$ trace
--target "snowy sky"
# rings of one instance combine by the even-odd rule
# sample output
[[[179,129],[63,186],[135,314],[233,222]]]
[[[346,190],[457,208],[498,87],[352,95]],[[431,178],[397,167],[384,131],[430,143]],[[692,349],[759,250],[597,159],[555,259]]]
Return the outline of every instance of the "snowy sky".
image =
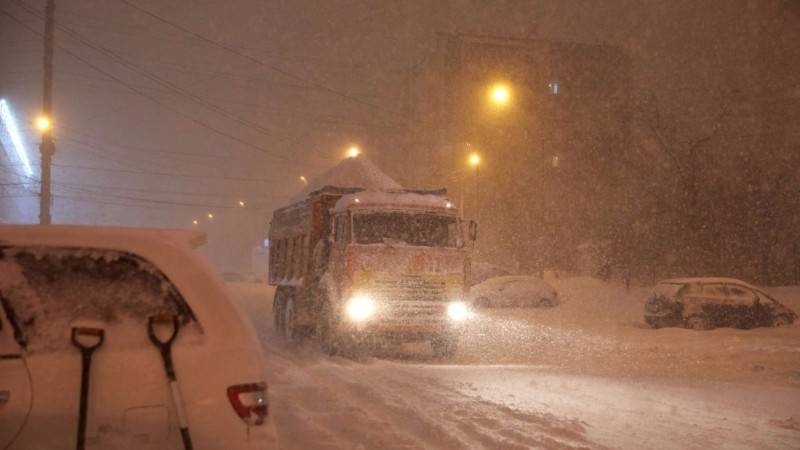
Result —
[[[751,70],[766,47],[775,48],[784,63],[799,55],[790,43],[798,35],[798,3],[778,0],[711,0],[700,6],[693,0],[526,1],[512,0],[489,2],[468,0],[391,2],[345,1],[177,1],[74,0],[57,2],[55,101],[57,151],[54,168],[56,221],[191,227],[191,220],[214,210],[218,227],[223,220],[259,222],[302,186],[299,175],[312,176],[335,164],[351,142],[364,146],[366,154],[403,150],[369,147],[372,139],[400,134],[401,80],[405,73],[434,50],[436,32],[449,31],[613,44],[624,47],[632,55],[635,90],[660,94],[672,109],[686,112],[687,121],[720,95],[720,85],[753,91],[760,81]],[[0,0],[0,96],[10,99],[22,119],[36,115],[41,94],[41,39],[43,0]],[[38,140],[28,121],[23,123],[32,152]],[[236,211],[238,200],[247,200],[249,212]]]

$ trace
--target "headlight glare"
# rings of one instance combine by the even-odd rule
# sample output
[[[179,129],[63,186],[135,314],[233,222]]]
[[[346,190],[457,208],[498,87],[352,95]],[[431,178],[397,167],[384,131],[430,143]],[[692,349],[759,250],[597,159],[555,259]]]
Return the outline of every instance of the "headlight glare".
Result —
[[[349,319],[356,322],[361,322],[370,318],[375,313],[375,307],[374,300],[367,296],[363,295],[356,295],[348,301],[345,307],[345,311]]]
[[[470,314],[470,311],[466,303],[462,301],[453,301],[449,303],[447,310],[448,317],[452,320],[458,322],[462,321],[468,318]]]

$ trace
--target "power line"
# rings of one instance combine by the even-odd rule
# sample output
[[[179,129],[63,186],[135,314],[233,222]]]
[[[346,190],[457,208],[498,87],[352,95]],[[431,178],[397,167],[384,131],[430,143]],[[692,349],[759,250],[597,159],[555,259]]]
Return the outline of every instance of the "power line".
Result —
[[[309,80],[303,77],[290,72],[276,65],[271,64],[242,52],[235,48],[222,42],[207,37],[139,6],[128,0],[119,0],[119,1],[136,10],[165,24],[179,30],[213,46],[220,48],[247,60],[270,69],[285,76],[307,84],[311,87],[330,93],[348,100],[368,106],[377,108],[377,105],[367,102],[314,81]]]
[[[206,180],[213,179],[230,181],[251,182],[270,182],[275,181],[259,178],[233,177],[210,175],[194,175],[169,172],[160,172],[140,170],[124,169],[91,166],[73,165],[68,164],[54,163],[54,167],[83,170],[134,174],[152,176],[158,176],[177,177]],[[0,167],[18,167],[18,164],[2,164]]]
[[[55,44],[58,48],[74,58],[82,62],[91,68],[126,87],[140,96],[145,98],[170,111],[204,128],[217,134],[239,143],[247,147],[289,163],[297,164],[282,155],[275,154],[271,151],[217,128],[199,119],[195,118],[180,110],[154,97],[131,85],[97,66],[61,45]],[[0,9],[1,12],[19,25],[38,36],[43,34],[32,28],[4,9]]]
[[[221,115],[242,125],[256,130],[266,135],[277,139],[280,141],[287,139],[274,136],[272,131],[264,127],[257,124],[241,118],[220,107],[206,101],[197,95],[186,90],[130,62],[110,49],[97,44],[93,42],[80,33],[71,28],[58,23],[55,27],[87,46],[103,54],[132,71],[172,91],[190,99],[195,102]],[[41,18],[41,13],[35,9],[17,0],[17,4],[30,13]]]

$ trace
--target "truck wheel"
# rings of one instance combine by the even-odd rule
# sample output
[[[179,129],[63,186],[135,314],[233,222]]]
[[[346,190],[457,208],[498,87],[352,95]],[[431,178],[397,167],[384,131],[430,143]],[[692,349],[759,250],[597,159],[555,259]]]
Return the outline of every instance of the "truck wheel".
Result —
[[[335,324],[333,321],[333,312],[330,305],[327,301],[323,302],[318,317],[317,329],[322,351],[329,356],[334,356],[339,353],[340,350],[338,341],[335,330]]]
[[[690,329],[697,330],[705,330],[709,328],[708,324],[705,318],[701,316],[697,315],[693,315],[687,319],[686,323],[686,327]]]
[[[294,343],[298,342],[301,334],[295,324],[295,315],[294,298],[288,298],[284,303],[282,310],[283,321],[283,335],[289,343]]]
[[[457,352],[458,341],[456,337],[443,335],[435,337],[431,341],[431,347],[435,358],[446,358],[451,357]]]
[[[284,333],[284,325],[283,302],[280,294],[280,290],[278,289],[275,294],[272,307],[273,311],[274,325],[276,330],[278,334],[283,335]]]

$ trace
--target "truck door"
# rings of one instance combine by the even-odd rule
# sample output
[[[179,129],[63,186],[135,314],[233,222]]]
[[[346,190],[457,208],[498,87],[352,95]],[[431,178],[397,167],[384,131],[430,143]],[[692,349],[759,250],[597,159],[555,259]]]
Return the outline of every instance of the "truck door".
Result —
[[[9,448],[19,433],[30,411],[31,405],[31,389],[28,372],[22,356],[22,350],[14,338],[14,332],[11,324],[7,319],[4,308],[0,308],[0,448]],[[4,300],[0,292],[0,304]],[[3,271],[0,267],[0,277]]]

